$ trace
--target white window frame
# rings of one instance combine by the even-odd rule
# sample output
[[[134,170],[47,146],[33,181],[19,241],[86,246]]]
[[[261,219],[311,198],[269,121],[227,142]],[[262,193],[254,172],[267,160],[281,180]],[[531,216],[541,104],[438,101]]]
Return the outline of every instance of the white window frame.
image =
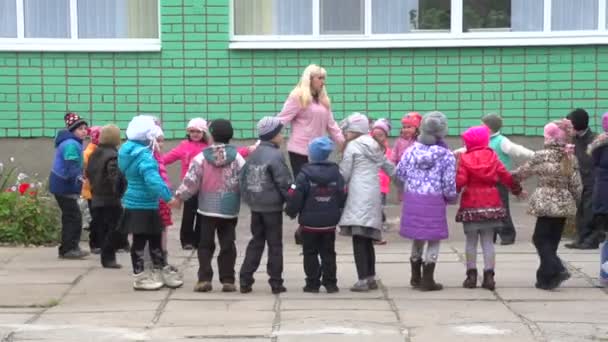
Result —
[[[311,35],[234,35],[234,0],[230,0],[230,49],[340,49],[363,48],[404,48],[437,47],[516,46],[584,45],[599,44],[608,44],[608,32],[606,28],[606,8],[608,0],[598,0],[598,30],[564,31],[551,31],[551,0],[544,0],[544,10],[543,31],[533,32],[512,32],[496,31],[474,32],[462,32],[463,16],[463,0],[451,0],[451,32],[422,32],[398,34],[372,34],[371,29],[371,0],[365,0],[364,27],[364,35],[321,35],[319,24],[320,11],[319,0],[312,0],[313,12],[313,31]]]
[[[24,11],[23,0],[16,0],[17,28],[17,38],[0,38],[0,51],[28,51],[85,52],[130,52],[161,51],[161,37],[162,33],[161,18],[162,17],[160,0],[157,0],[158,12],[158,16],[157,21],[159,38],[130,38],[126,39],[112,38],[86,39],[78,37],[77,0],[69,0],[70,4],[70,28],[71,38],[26,38],[24,26]]]

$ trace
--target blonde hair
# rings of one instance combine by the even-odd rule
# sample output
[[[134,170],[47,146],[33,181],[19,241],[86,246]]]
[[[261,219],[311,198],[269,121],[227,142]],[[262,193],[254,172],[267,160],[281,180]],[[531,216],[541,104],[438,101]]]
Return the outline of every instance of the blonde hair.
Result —
[[[317,76],[326,76],[327,74],[325,69],[315,64],[310,64],[312,65],[307,66],[302,75],[300,80],[296,86],[291,92],[289,96],[291,97],[293,96],[298,97],[301,107],[304,108],[308,106],[312,102],[313,98],[311,90],[311,81],[312,77]],[[330,107],[330,101],[326,91],[325,85],[317,95],[319,103],[323,104],[329,111]]]

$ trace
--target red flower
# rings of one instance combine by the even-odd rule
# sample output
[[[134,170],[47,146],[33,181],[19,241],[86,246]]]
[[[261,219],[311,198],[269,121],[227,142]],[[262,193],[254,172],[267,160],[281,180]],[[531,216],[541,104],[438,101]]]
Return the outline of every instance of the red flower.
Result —
[[[30,190],[29,195],[33,197],[37,195],[37,192],[35,191],[31,191]]]
[[[22,183],[24,184],[20,184],[18,190],[21,195],[22,195],[30,188],[30,184],[28,183]]]

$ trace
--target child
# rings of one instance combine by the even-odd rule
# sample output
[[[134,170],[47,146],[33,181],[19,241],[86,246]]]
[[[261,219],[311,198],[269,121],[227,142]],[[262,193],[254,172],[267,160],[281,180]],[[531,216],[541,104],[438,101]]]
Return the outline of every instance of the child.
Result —
[[[164,135],[152,116],[141,115],[133,118],[129,124],[126,133],[128,141],[122,145],[118,153],[118,164],[128,183],[122,202],[125,209],[119,223],[119,230],[123,233],[132,233],[133,239],[131,250],[134,278],[133,289],[138,290],[157,290],[164,286],[175,288],[180,286],[184,283],[175,277],[176,273],[164,260],[161,245],[163,226],[159,213],[159,198],[167,202],[172,198],[171,192],[159,174],[159,166],[153,156],[153,151],[156,147],[158,137]],[[152,274],[145,274],[144,250],[147,243],[153,265]],[[162,282],[157,276],[161,272]]]
[[[540,289],[548,290],[556,288],[564,281],[568,279],[570,275],[556,254],[567,217],[574,216],[577,204],[581,198],[582,186],[577,162],[572,153],[568,144],[573,133],[572,123],[568,120],[564,119],[550,123],[544,126],[544,149],[536,152],[533,158],[517,169],[512,173],[516,180],[521,181],[531,176],[538,175],[538,185],[529,200],[529,213],[537,217],[533,241],[540,259],[540,265],[536,274],[537,281],[535,286]]]
[[[62,220],[61,242],[58,253],[60,258],[69,259],[81,259],[90,254],[81,250],[79,245],[82,228],[82,217],[78,202],[82,190],[83,174],[83,148],[82,143],[87,134],[87,122],[83,120],[75,113],[67,113],[64,117],[66,129],[59,131],[55,139],[56,151],[49,178],[49,191],[54,195],[62,213],[61,222]]]
[[[198,193],[198,201],[201,224],[201,237],[198,249],[199,268],[198,273],[198,281],[194,288],[194,292],[208,292],[212,290],[213,269],[211,265],[215,248],[215,232],[217,231],[220,248],[218,263],[222,292],[232,292],[236,291],[235,282],[235,264],[237,253],[235,243],[235,232],[240,208],[239,173],[245,162],[235,147],[229,144],[233,134],[233,129],[230,121],[223,119],[217,119],[212,122],[209,128],[214,143],[206,148],[192,160],[191,165],[176,193],[176,201],[187,200]]]
[[[447,118],[440,112],[431,112],[426,114],[422,120],[418,140],[403,155],[397,167],[397,176],[404,184],[404,189],[400,235],[413,240],[410,262],[411,266],[411,286],[424,291],[435,291],[440,290],[444,287],[434,281],[434,272],[439,252],[440,240],[448,238],[448,229],[446,213],[446,205],[456,203],[457,197],[455,179],[456,173],[455,159],[451,151],[441,144],[447,132]],[[427,246],[426,255],[423,260],[425,242]]]
[[[268,243],[268,255],[267,272],[270,277],[269,282],[273,294],[278,294],[286,291],[283,282],[282,274],[283,268],[283,256],[282,233],[283,207],[291,181],[291,175],[282,152],[279,148],[283,141],[283,137],[281,133],[283,126],[277,117],[264,117],[257,124],[258,134],[261,142],[255,151],[251,153],[241,173],[240,184],[242,196],[251,209],[251,231],[252,237],[247,247],[244,261],[240,270],[240,293],[251,293],[254,280],[253,275],[259,266],[265,243]]]
[[[192,159],[208,146],[209,140],[207,125],[207,121],[201,118],[195,118],[190,120],[186,128],[187,134],[187,139],[183,141],[176,147],[163,156],[163,161],[165,165],[170,165],[179,159],[181,163],[181,170],[180,179],[183,179],[187,172]],[[191,250],[197,248],[200,237],[200,223],[197,219],[197,208],[198,210],[197,196],[192,196],[188,201],[184,203],[182,219],[180,231],[180,239],[183,250]]]
[[[576,221],[577,239],[573,242],[565,245],[566,248],[579,249],[597,249],[600,243],[603,239],[602,232],[594,226],[593,217],[593,212],[592,195],[594,184],[594,168],[592,163],[591,156],[587,153],[589,144],[593,141],[596,135],[588,126],[589,116],[585,110],[580,108],[571,112],[567,117],[572,123],[575,133],[573,140],[575,148],[575,155],[577,159],[583,187],[581,201],[578,206],[576,216]]]
[[[117,158],[118,154],[117,150],[121,142],[120,129],[114,125],[107,125],[100,129],[100,135],[97,139],[97,147],[90,157],[85,173],[90,183],[90,189],[92,197],[91,204],[91,212],[93,220],[97,223],[98,233],[98,238],[101,244],[101,263],[104,268],[122,268],[117,262],[115,253],[119,243],[122,239],[121,235],[116,230],[118,222],[122,214],[121,198],[127,186],[125,178],[118,168]]]
[[[410,112],[402,118],[401,123],[402,123],[402,127],[400,135],[396,140],[391,154],[391,160],[395,165],[399,163],[403,154],[407,148],[411,146],[415,142],[417,137],[419,133],[419,129],[422,118],[420,114],[416,112]]]
[[[89,224],[89,245],[91,253],[98,254],[101,252],[101,247],[103,244],[103,239],[99,238],[102,233],[99,228],[98,223],[92,212],[92,205],[91,201],[92,197],[89,180],[86,176],[83,182],[81,195],[83,199],[87,201],[88,208],[91,213],[91,220]],[[89,158],[96,149],[99,143],[99,139],[101,130],[101,126],[93,126],[88,129],[87,135],[90,137],[90,141],[83,153],[83,170],[87,169]]]
[[[328,293],[334,293],[338,292],[336,273],[335,228],[339,221],[345,198],[344,187],[344,180],[339,171],[338,165],[327,160],[334,148],[334,143],[327,137],[320,137],[311,141],[308,150],[309,163],[303,166],[289,192],[289,199],[287,203],[286,213],[292,218],[299,216],[298,221],[300,225],[303,250],[303,260],[306,277],[306,283],[303,292],[318,293],[322,284]],[[322,261],[319,266],[319,257]]]
[[[463,284],[464,288],[475,288],[477,284],[477,266],[476,262],[478,241],[480,241],[484,256],[484,269],[482,287],[489,290],[494,290],[495,286],[494,276],[495,262],[495,255],[493,243],[494,231],[502,225],[502,221],[507,215],[495,184],[503,184],[517,195],[521,192],[521,187],[514,181],[497,155],[488,145],[490,141],[489,129],[485,126],[475,126],[461,134],[467,151],[459,156],[456,181],[457,191],[462,193],[460,207],[456,216],[456,222],[462,222],[466,238],[466,255],[467,277]]]
[[[597,136],[589,146],[588,152],[591,156],[595,174],[596,174],[592,198],[594,218],[594,222],[598,230],[602,231],[604,234],[608,233],[608,195],[605,191],[608,187],[608,112],[602,116],[602,127],[605,132]],[[608,287],[608,239],[603,244],[600,255],[600,262],[603,266],[600,271],[600,281],[602,285]]]
[[[369,134],[368,118],[364,115],[359,113],[354,113],[345,120],[342,128],[345,133],[346,145],[340,165],[340,171],[347,185],[348,194],[344,210],[339,223],[341,235],[352,236],[354,256],[359,280],[349,290],[356,292],[363,292],[378,288],[375,276],[375,254],[373,242],[381,240],[382,232],[382,211],[381,194],[378,173],[381,168],[391,177],[394,172],[394,165],[386,159],[384,146]]]
[[[390,160],[392,155],[392,151],[389,146],[388,139],[388,135],[390,134],[391,126],[390,122],[387,119],[381,118],[374,122],[371,131],[371,135],[380,143],[384,146],[386,158]],[[386,217],[384,209],[386,204],[387,196],[390,191],[390,178],[382,169],[379,172],[381,194],[382,210],[382,216],[383,230],[387,231]],[[386,244],[386,240],[382,239],[378,244]]]
[[[482,117],[482,123],[491,130],[491,134],[489,143],[489,147],[495,151],[499,159],[503,164],[507,171],[511,170],[513,165],[512,158],[521,159],[530,159],[535,152],[520,145],[514,143],[500,132],[502,125],[502,117],[495,113],[490,113]],[[496,232],[500,237],[501,245],[510,245],[515,242],[516,232],[510,213],[509,198],[509,190],[502,184],[498,182],[497,186],[502,203],[506,211],[506,215],[501,226]]]

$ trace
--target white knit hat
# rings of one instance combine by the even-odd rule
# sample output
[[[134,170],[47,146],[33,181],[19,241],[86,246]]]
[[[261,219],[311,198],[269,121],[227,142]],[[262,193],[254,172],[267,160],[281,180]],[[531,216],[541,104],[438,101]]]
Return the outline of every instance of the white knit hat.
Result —
[[[198,117],[190,120],[187,126],[187,129],[193,128],[204,132],[207,131],[208,127],[207,121],[202,118]]]
[[[147,115],[140,115],[134,117],[129,124],[126,133],[127,139],[131,140],[142,141],[149,141],[153,142],[159,137],[163,135],[163,131],[156,123],[154,117]]]

